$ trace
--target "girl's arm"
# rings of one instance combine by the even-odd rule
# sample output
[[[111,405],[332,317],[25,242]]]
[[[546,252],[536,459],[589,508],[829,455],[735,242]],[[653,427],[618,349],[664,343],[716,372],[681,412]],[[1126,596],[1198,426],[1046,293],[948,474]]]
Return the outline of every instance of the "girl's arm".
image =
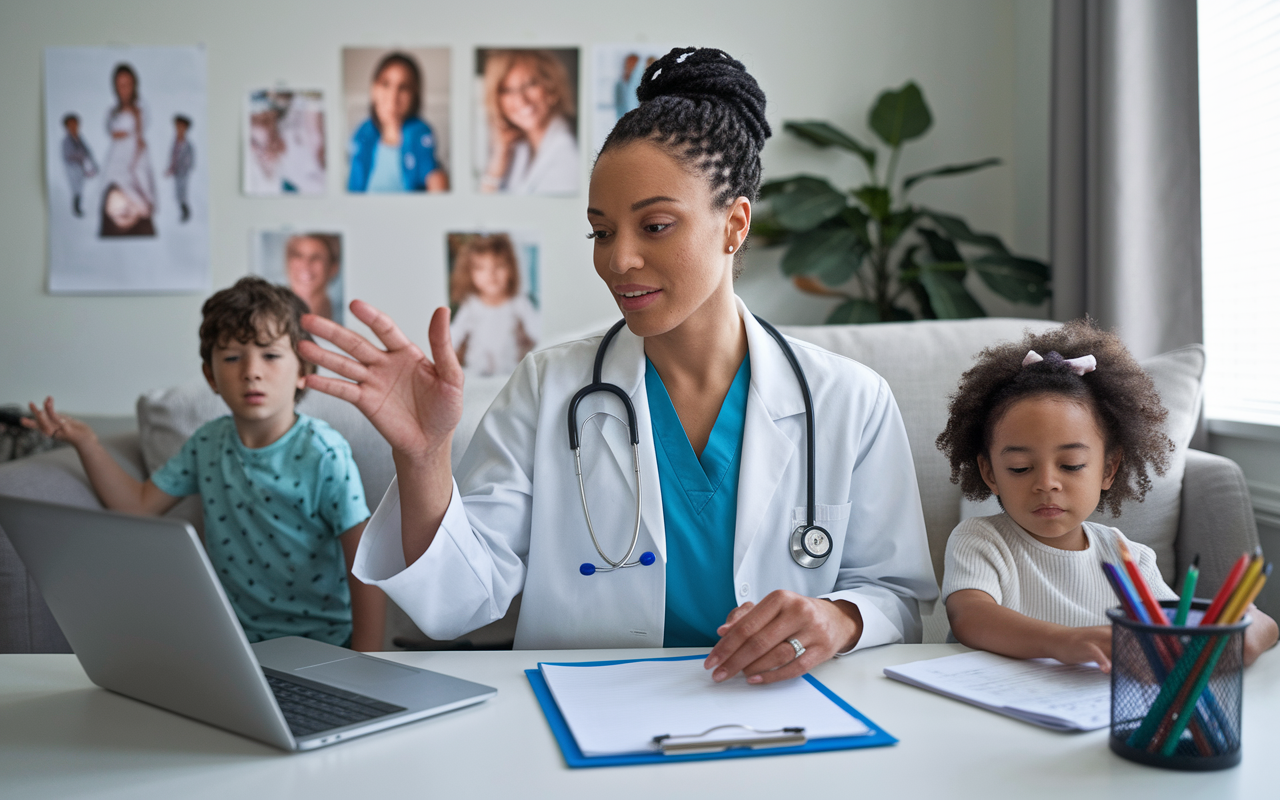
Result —
[[[23,419],[23,425],[41,432],[58,440],[68,442],[75,447],[94,490],[106,508],[133,514],[158,516],[168,511],[182,499],[163,492],[150,480],[140,481],[128,475],[100,443],[95,433],[87,424],[56,412],[52,397],[47,397],[43,409],[33,403],[28,405],[35,419]]]
[[[1243,657],[1245,666],[1249,666],[1257,660],[1261,653],[1275,646],[1280,635],[1280,629],[1274,619],[1260,610],[1252,604],[1246,613],[1254,619],[1245,632]]]
[[[1067,664],[1097,662],[1104,672],[1110,671],[1111,629],[1109,625],[1075,628],[1037,620],[1002,606],[983,590],[965,589],[954,592],[947,597],[946,606],[952,630],[957,640],[970,647],[1022,659],[1050,657]]]
[[[361,536],[367,523],[367,519],[345,531],[340,537],[347,570],[347,578],[351,596],[353,629],[351,649],[363,652],[377,652],[382,650],[385,626],[386,598],[383,592],[376,587],[362,583],[352,573],[353,564]]]

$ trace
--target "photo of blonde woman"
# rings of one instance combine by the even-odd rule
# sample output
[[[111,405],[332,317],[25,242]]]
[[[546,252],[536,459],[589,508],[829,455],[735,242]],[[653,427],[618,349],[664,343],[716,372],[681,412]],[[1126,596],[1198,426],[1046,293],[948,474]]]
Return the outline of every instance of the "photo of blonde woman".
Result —
[[[483,155],[478,187],[481,192],[532,195],[573,195],[579,192],[581,164],[578,136],[577,85],[579,54],[576,48],[553,49],[477,49],[476,68],[482,87],[484,124],[476,152]]]

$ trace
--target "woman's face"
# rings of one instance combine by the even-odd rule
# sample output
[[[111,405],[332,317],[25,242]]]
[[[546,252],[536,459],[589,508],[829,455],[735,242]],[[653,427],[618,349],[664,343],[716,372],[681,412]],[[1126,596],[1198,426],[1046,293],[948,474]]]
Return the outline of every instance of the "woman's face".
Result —
[[[542,131],[548,125],[551,106],[551,99],[533,71],[525,64],[517,62],[507,73],[499,85],[499,107],[506,120],[512,125],[526,133]]]
[[[508,299],[507,290],[510,279],[510,267],[505,261],[490,253],[472,255],[470,268],[472,284],[481,300],[487,304],[496,305]]]
[[[116,74],[114,80],[115,92],[120,103],[123,104],[129,104],[133,103],[135,98],[136,82],[134,78],[130,73],[122,71]]]
[[[587,215],[594,234],[594,266],[616,301],[632,332],[643,337],[660,335],[679,327],[719,292],[732,293],[732,256],[726,251],[729,246],[739,247],[750,224],[750,203],[741,197],[725,209],[714,209],[712,193],[703,175],[693,174],[658,146],[641,140],[604,153],[597,162],[591,177]]]
[[[289,285],[293,292],[304,299],[323,293],[335,269],[331,264],[328,249],[321,241],[309,236],[294,236],[288,242],[286,248],[286,272]]]
[[[410,71],[400,64],[392,63],[387,66],[376,76],[371,89],[371,100],[379,125],[383,127],[391,126],[396,127],[403,125],[412,104],[413,96],[413,85]]]

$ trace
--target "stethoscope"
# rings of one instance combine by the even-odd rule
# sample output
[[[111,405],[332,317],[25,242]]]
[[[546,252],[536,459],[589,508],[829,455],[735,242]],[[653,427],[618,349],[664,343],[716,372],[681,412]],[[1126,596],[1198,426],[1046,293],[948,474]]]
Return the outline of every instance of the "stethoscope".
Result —
[[[641,521],[642,493],[638,450],[639,432],[635,410],[626,392],[616,385],[603,382],[601,377],[604,355],[610,343],[625,324],[625,319],[616,323],[605,335],[595,354],[592,382],[578,391],[571,400],[568,411],[569,446],[573,452],[583,510],[592,542],[597,552],[608,566],[599,567],[587,561],[578,568],[583,576],[631,567],[652,565],[657,559],[652,552],[646,551],[635,561],[630,560],[638,543]],[[580,433],[595,416],[607,416],[622,422],[615,415],[602,411],[592,414],[580,427],[577,423],[577,409],[583,398],[598,392],[606,392],[618,397],[626,410],[636,484],[636,507],[633,531],[629,548],[621,559],[614,560],[605,553],[594,531],[585,490],[580,459]],[[815,422],[811,392],[805,375],[792,349],[780,332],[757,315],[756,320],[776,340],[794,371],[803,395],[806,420],[807,515],[805,524],[796,528],[790,535],[789,550],[792,558],[801,568],[816,569],[823,565],[831,553],[832,541],[829,532],[815,524]]]

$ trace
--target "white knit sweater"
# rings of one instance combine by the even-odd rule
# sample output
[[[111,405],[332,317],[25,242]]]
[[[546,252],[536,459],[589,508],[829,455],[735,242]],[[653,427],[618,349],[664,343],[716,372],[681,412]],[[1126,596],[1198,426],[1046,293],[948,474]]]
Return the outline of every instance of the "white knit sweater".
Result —
[[[1083,525],[1089,547],[1081,551],[1062,550],[1045,545],[1031,536],[1006,514],[966,519],[953,530],[947,545],[942,601],[955,591],[974,588],[988,593],[997,603],[1032,618],[1073,627],[1107,624],[1105,610],[1120,605],[1100,566],[1103,560],[1122,566],[1116,540],[1124,540],[1138,562],[1140,572],[1158,601],[1178,598],[1164,582],[1157,567],[1155,554],[1149,547],[1126,539],[1119,530],[1087,521]]]

